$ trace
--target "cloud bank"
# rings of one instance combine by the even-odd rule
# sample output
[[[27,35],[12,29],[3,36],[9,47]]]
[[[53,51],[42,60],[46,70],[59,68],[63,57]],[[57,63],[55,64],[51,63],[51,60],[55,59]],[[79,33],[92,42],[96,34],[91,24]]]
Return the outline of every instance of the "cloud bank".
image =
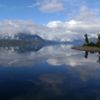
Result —
[[[22,32],[34,34],[40,35],[42,38],[51,40],[68,41],[78,40],[78,39],[82,38],[82,36],[86,33],[87,33],[92,37],[96,36],[96,33],[99,32],[100,32],[100,18],[96,15],[97,13],[91,10],[84,6],[82,7],[81,7],[78,15],[71,19],[66,21],[56,20],[48,22],[46,25],[38,25],[33,23],[32,21],[28,20],[29,21],[21,20],[6,20],[0,21],[0,34],[3,35],[9,35],[13,37],[16,34],[20,32]]]
[[[59,2],[61,1],[55,0],[47,0],[42,3],[40,3],[39,9],[44,12],[55,12],[62,11],[64,8],[63,3]]]
[[[43,0],[41,1],[37,0],[37,2],[27,7],[31,8],[36,7],[41,11],[46,13],[50,13],[59,12],[64,10],[64,6],[63,2],[62,2],[59,0]]]

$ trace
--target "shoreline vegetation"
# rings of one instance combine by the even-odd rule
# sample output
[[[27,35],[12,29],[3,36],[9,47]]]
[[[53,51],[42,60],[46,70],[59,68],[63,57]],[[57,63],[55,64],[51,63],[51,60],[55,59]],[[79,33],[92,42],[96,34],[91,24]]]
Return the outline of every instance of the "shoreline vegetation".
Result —
[[[74,49],[82,51],[95,52],[100,52],[100,34],[98,34],[98,38],[97,38],[96,42],[90,41],[87,34],[85,34],[84,37],[84,42],[82,46],[75,46],[71,48]]]
[[[96,47],[88,46],[76,46],[71,48],[74,49],[82,51],[95,52],[100,52],[100,47]]]

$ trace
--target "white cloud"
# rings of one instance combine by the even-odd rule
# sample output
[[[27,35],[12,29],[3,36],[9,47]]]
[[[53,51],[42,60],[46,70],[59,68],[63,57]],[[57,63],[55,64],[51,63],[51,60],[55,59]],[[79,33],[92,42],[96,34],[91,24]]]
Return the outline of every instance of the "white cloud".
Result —
[[[5,35],[5,33],[9,33],[7,34],[13,37],[13,35],[19,32],[28,32],[28,33],[40,35],[42,38],[51,40],[68,41],[72,41],[77,39],[77,40],[81,38],[82,40],[82,35],[83,37],[84,33],[87,33],[92,37],[96,36],[96,33],[99,32],[100,32],[100,18],[96,16],[96,13],[92,10],[91,10],[86,7],[81,7],[79,12],[78,16],[77,16],[70,20],[64,21],[66,22],[58,20],[56,21],[51,21],[46,24],[48,25],[37,25],[33,23],[33,22],[29,20],[30,21],[20,20],[8,20],[0,21],[0,34]]]
[[[96,12],[95,12],[84,6],[83,5],[80,9],[79,14],[77,16],[70,20],[64,22],[62,21],[52,21],[47,24],[47,28],[48,27],[52,29],[56,29],[55,30],[58,34],[60,29],[60,32],[65,33],[66,38],[68,35],[69,33],[72,38],[73,34],[75,39],[77,36],[81,36],[81,38],[84,33],[87,33],[91,36],[95,36],[96,34],[94,33],[100,32],[100,18],[96,16]]]
[[[4,35],[8,35],[12,37],[12,39],[14,35],[20,32],[24,32],[28,33],[27,32],[32,34],[36,34],[40,36],[45,39],[54,40],[58,40],[62,41],[67,40],[72,40],[68,38],[71,37],[71,34],[68,35],[68,34],[65,33],[72,33],[69,31],[66,32],[66,29],[62,27],[61,29],[61,25],[59,24],[61,24],[58,20],[57,23],[58,24],[60,25],[58,29],[56,29],[56,24],[54,29],[53,27],[53,29],[46,26],[41,25],[37,25],[33,23],[32,22],[32,21],[17,20],[3,20],[5,21],[0,21],[0,34],[6,36]],[[63,23],[62,24],[63,26]]]
[[[64,8],[64,7],[63,3],[58,0],[43,0],[43,1],[39,3],[39,2],[35,4],[39,4],[37,5],[41,11],[46,12],[58,12],[63,10]]]
[[[96,19],[96,14],[99,12],[96,12],[97,9],[92,10],[85,6],[82,6],[79,11],[79,14],[76,18],[76,20],[84,21],[89,22],[97,21],[98,19],[97,17]]]
[[[47,27],[52,28],[61,28],[63,24],[63,22],[61,21],[52,21],[53,22],[49,22],[47,25]]]

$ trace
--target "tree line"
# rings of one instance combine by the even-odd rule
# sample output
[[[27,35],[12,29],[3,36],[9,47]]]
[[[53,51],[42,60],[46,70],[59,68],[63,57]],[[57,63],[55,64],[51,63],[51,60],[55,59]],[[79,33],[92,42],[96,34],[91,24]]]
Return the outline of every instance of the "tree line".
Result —
[[[98,34],[98,37],[95,44],[93,41],[90,41],[87,34],[85,34],[84,37],[85,44],[84,42],[83,46],[93,46],[100,47],[100,34]]]

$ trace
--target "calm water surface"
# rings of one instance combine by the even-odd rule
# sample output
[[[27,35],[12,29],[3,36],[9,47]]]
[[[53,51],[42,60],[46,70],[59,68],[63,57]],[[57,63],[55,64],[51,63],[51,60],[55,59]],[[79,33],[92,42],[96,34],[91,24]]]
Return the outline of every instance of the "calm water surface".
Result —
[[[38,46],[30,47],[26,48],[14,47],[7,48],[9,47],[1,47],[0,50],[0,100],[100,100],[100,54],[98,53],[89,53],[89,55],[83,51],[77,51],[70,48],[74,45],[69,44],[71,45],[65,45],[45,46],[46,47]]]

